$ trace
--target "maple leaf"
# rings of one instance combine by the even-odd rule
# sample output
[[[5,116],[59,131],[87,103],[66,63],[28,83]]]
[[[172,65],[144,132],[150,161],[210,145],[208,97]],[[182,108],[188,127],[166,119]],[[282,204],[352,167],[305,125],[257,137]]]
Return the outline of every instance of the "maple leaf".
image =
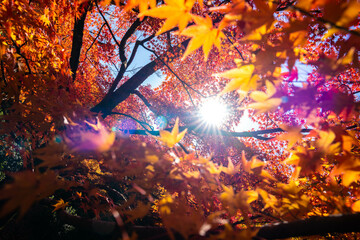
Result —
[[[151,9],[146,11],[139,11],[141,12],[137,17],[142,18],[145,16],[149,16],[158,18],[162,19],[166,19],[164,24],[156,34],[156,35],[160,35],[160,34],[169,30],[177,26],[178,24],[180,32],[185,28],[192,19],[192,16],[190,12],[194,4],[194,0],[165,0],[165,5],[162,5],[156,8]]]
[[[56,190],[60,188],[64,187],[64,183],[60,181],[54,171],[49,170],[42,174],[36,173],[29,171],[25,171],[11,174],[15,181],[12,183],[6,184],[4,188],[0,192],[0,199],[7,199],[8,201],[2,207],[0,214],[1,217],[20,207],[20,217],[22,217],[35,201],[37,201],[49,196]]]
[[[264,177],[270,179],[275,180],[267,171],[263,170],[263,168],[265,165],[266,164],[262,161],[258,160],[255,156],[249,161],[248,162],[245,156],[245,152],[243,150],[242,155],[242,165],[244,170],[249,173]]]
[[[301,167],[301,169],[299,175],[306,174],[304,175],[313,173],[317,171],[321,171],[321,167],[324,162],[324,153],[320,151],[316,151],[314,148],[306,148],[302,146],[297,146],[296,150],[292,151],[290,156],[284,161],[287,164],[292,164]]]
[[[226,168],[224,167],[223,166],[221,170],[225,173],[231,175],[233,175],[239,172],[240,167],[239,163],[235,168],[234,166],[231,159],[229,157],[228,160],[228,166]]]
[[[57,204],[52,205],[54,208],[52,212],[54,212],[58,210],[63,209],[67,206],[68,206],[69,203],[68,202],[64,202],[64,201],[63,199],[59,199],[56,203]]]
[[[274,209],[276,209],[276,205],[278,201],[278,199],[273,195],[268,193],[264,190],[260,188],[257,188],[256,190],[263,200],[264,204],[265,202],[265,207],[264,205],[263,210],[268,208],[270,207]]]
[[[50,23],[49,16],[49,9],[47,8],[45,8],[44,13],[45,14],[41,16],[40,19],[44,24],[45,25],[47,26],[50,25],[51,21]]]
[[[319,134],[320,138],[316,141],[316,145],[324,152],[328,154],[334,154],[338,152],[340,150],[340,146],[341,142],[332,143],[334,142],[336,136],[334,132],[330,130],[328,131],[320,131]]]
[[[282,103],[282,99],[280,98],[270,98],[276,93],[276,89],[275,87],[270,81],[266,81],[266,89],[267,87],[266,93],[265,93],[261,91],[255,91],[250,94],[250,98],[255,101],[257,102],[255,103],[249,104],[247,108],[252,108],[256,110],[256,113],[262,113],[271,111],[277,109],[278,106]]]
[[[67,145],[70,146],[71,150],[75,152],[83,152],[90,151],[105,152],[109,150],[113,144],[115,140],[115,133],[107,130],[105,126],[99,121],[95,124],[85,121],[85,122],[91,129],[81,129],[76,132],[75,129],[73,134],[70,129],[64,139]]]
[[[260,27],[254,30],[245,36],[240,40],[244,41],[257,40],[261,40],[263,35],[265,35],[267,31],[267,24],[265,24]]]
[[[276,137],[275,139],[279,140],[288,141],[288,147],[286,148],[290,149],[300,140],[302,139],[301,128],[297,126],[288,126],[282,125],[281,128],[286,132]]]
[[[359,180],[360,172],[360,160],[352,155],[352,154],[348,152],[344,154],[339,156],[335,156],[338,163],[331,172],[331,176],[341,175],[342,173],[342,184],[347,187],[353,182]]]
[[[209,52],[214,44],[220,50],[221,39],[225,37],[224,33],[218,28],[214,28],[211,19],[208,15],[204,18],[196,16],[193,16],[194,22],[195,20],[196,25],[190,26],[182,31],[180,34],[186,36],[191,37],[191,39],[182,58],[183,61],[189,54],[202,46],[203,52],[204,52],[205,60],[206,62]]]
[[[144,204],[143,202],[139,202],[137,206],[134,209],[123,212],[123,214],[128,215],[128,220],[127,218],[126,223],[131,222],[137,219],[140,219],[147,215],[150,209],[151,208],[150,203]]]
[[[360,10],[360,4],[359,2],[355,0],[351,0],[343,5],[347,8],[345,10],[342,14],[340,19],[336,22],[336,25],[341,26],[347,26],[358,17]]]
[[[243,92],[246,93],[250,90],[256,89],[257,87],[257,80],[259,79],[258,75],[252,75],[254,70],[254,65],[250,64],[251,65],[245,65],[222,73],[216,74],[215,75],[215,76],[227,78],[232,80],[225,86],[225,87],[220,94],[221,95],[238,89]]]
[[[179,125],[179,120],[180,119],[176,118],[175,124],[171,132],[165,130],[161,130],[159,131],[160,137],[156,138],[159,140],[164,143],[164,144],[170,148],[171,148],[183,138],[187,131],[187,129],[183,130],[180,134],[179,132],[179,128],[178,123]]]

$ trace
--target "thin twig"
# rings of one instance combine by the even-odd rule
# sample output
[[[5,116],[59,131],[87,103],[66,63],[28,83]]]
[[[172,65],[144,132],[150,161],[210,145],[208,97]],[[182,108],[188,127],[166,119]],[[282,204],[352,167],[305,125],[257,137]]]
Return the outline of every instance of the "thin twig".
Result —
[[[188,95],[193,106],[196,107],[196,106],[193,100],[189,91],[186,86],[187,86],[183,80],[170,68],[166,62],[165,64],[165,61],[156,54],[156,52],[150,49],[143,45],[142,45],[145,49],[151,52],[159,59],[160,59],[160,60],[173,74],[181,83],[186,91]],[[189,88],[191,88],[193,90],[190,86]]]
[[[127,114],[116,112],[112,112],[109,114],[118,115],[119,115],[127,117],[132,119],[138,123],[143,127],[146,132],[151,133],[152,130],[153,132],[153,127],[147,123],[145,122],[143,122]],[[150,132],[144,125],[147,125],[151,130]]]
[[[96,36],[91,44],[87,50],[86,50],[85,54],[85,58],[84,62],[87,58],[87,54],[88,52],[92,47],[94,43],[95,43],[99,36],[102,30],[105,25],[104,23],[99,30]]]
[[[150,103],[146,98],[146,97],[141,94],[142,93],[137,90],[134,90],[133,93],[138,96],[149,109],[151,111],[155,114],[158,115],[158,111],[156,111]]]

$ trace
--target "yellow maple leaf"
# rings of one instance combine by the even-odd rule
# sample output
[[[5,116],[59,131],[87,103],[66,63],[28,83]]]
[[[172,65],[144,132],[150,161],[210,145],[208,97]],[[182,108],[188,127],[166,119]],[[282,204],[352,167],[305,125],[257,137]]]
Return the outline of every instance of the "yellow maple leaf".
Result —
[[[276,92],[275,86],[269,81],[266,81],[266,89],[267,87],[266,93],[265,93],[261,91],[255,91],[250,94],[250,98],[255,101],[255,103],[249,104],[247,108],[252,108],[256,110],[256,113],[262,113],[271,111],[277,109],[277,108],[281,103],[282,102],[281,98],[271,98]]]
[[[131,210],[125,211],[122,213],[128,216],[128,218],[126,221],[126,223],[128,223],[133,221],[137,219],[140,219],[147,215],[149,211],[151,208],[150,203],[146,203],[146,204],[142,202],[139,202],[137,206]]]
[[[273,180],[275,180],[275,178],[270,175],[267,171],[263,170],[263,168],[265,165],[265,163],[259,160],[254,156],[250,161],[247,161],[245,156],[245,152],[243,150],[242,155],[242,164],[243,168],[246,172],[260,176],[266,178]]]
[[[222,167],[222,171],[227,174],[232,175],[233,175],[239,172],[240,166],[241,165],[237,165],[236,168],[229,157],[228,159],[228,166],[226,167]]]
[[[223,77],[231,80],[225,87],[221,93],[219,94],[221,95],[238,89],[246,93],[250,90],[256,89],[257,85],[257,80],[259,79],[258,75],[252,75],[254,70],[254,65],[250,64],[251,65],[246,65],[218,74],[214,75],[216,76]]]
[[[167,146],[171,148],[182,139],[187,131],[187,129],[186,129],[180,133],[179,132],[179,128],[178,123],[179,125],[179,120],[180,119],[176,118],[175,124],[171,132],[164,130],[160,130],[159,135],[160,133],[160,137],[156,138],[165,144]]]
[[[55,209],[51,212],[54,212],[58,210],[63,209],[67,206],[68,206],[68,202],[64,202],[64,201],[63,199],[59,199],[56,204],[52,205],[54,208]]]
[[[171,29],[178,25],[180,32],[185,28],[192,19],[192,16],[190,12],[194,4],[195,0],[165,0],[165,5],[162,5],[156,8],[151,9],[146,11],[139,11],[142,12],[138,15],[139,19],[145,16],[149,16],[158,18],[163,19],[167,19],[163,25],[160,30],[155,34],[158,35]]]
[[[221,43],[221,39],[225,37],[224,33],[219,29],[214,27],[211,18],[208,16],[205,18],[197,16],[193,16],[194,22],[195,20],[196,25],[190,26],[182,31],[180,34],[189,37],[191,37],[191,39],[182,58],[182,60],[186,58],[189,54],[202,46],[203,52],[204,52],[205,60],[206,62],[209,52],[214,44],[220,50]]]
[[[337,153],[340,149],[340,142],[333,143],[336,137],[335,133],[333,131],[329,130],[330,131],[319,131],[319,134],[320,138],[316,141],[316,145],[324,152],[329,154],[333,154]]]
[[[235,193],[232,186],[228,186],[222,185],[222,187],[224,191],[220,195],[220,199],[223,201],[228,202],[232,202],[235,198]]]
[[[45,26],[49,26],[51,22],[50,23],[49,16],[49,10],[50,9],[46,8],[44,10],[44,15],[41,16],[40,19],[44,24]]]

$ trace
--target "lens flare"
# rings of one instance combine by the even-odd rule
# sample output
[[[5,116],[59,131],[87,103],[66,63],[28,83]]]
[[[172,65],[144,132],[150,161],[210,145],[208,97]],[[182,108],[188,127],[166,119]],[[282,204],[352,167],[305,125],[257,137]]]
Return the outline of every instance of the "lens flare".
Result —
[[[228,109],[226,105],[218,99],[210,99],[206,101],[202,104],[202,105],[199,112],[202,120],[209,125],[215,126],[219,127],[224,121],[226,118],[228,114]]]

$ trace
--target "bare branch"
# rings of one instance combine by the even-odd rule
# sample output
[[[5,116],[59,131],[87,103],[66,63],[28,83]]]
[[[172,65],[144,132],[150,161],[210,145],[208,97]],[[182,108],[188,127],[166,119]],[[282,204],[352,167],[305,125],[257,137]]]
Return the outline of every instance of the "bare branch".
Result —
[[[72,47],[70,59],[70,67],[72,72],[72,76],[73,82],[76,78],[76,72],[78,68],[79,64],[80,55],[83,42],[83,34],[85,21],[87,14],[88,11],[92,6],[86,2],[87,6],[85,8],[83,13],[81,14],[80,18],[75,20],[73,31]]]
[[[143,130],[141,131],[149,132],[153,131],[153,127],[147,123],[145,122],[143,122],[127,114],[116,112],[111,112],[111,114],[115,115],[119,115],[127,117],[132,119],[141,125],[145,130]],[[151,131],[148,130],[145,126],[145,125],[148,126]],[[143,134],[146,135],[148,134]]]
[[[149,109],[151,111],[155,114],[157,115],[159,114],[157,110],[153,108],[153,107],[145,97],[145,96],[142,95],[138,90],[134,90],[133,93],[138,96]]]
[[[16,53],[20,55],[25,61],[25,63],[28,69],[29,73],[29,74],[33,74],[32,73],[29,63],[28,59],[22,54],[21,50],[21,46],[17,46],[16,42],[13,40],[11,36],[10,37],[10,38],[12,42],[14,47],[15,47]]]
[[[137,18],[133,24],[132,24],[123,37],[119,45],[119,51],[120,59],[122,63],[120,70],[117,75],[109,90],[109,94],[110,93],[114,92],[118,84],[122,78],[128,66],[127,61],[127,59],[125,55],[125,46],[127,41],[136,30],[136,29],[142,22],[141,20]],[[136,50],[135,48],[135,52],[136,54]]]
[[[117,40],[108,22],[100,9],[97,3],[97,1],[95,1],[95,6],[96,4],[97,9],[104,21],[114,41],[116,45],[120,48],[120,44]]]
[[[104,23],[99,30],[96,36],[91,44],[87,50],[86,50],[85,54],[85,58],[84,62],[87,58],[87,54],[88,52],[92,47],[94,43],[95,43],[99,36],[102,30],[105,25]]]

